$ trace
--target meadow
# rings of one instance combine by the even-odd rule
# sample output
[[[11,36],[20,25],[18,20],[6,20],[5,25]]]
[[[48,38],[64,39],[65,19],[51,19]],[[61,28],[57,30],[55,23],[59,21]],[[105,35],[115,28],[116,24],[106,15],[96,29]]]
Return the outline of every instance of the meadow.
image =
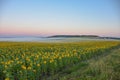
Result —
[[[91,58],[97,58],[105,53],[109,54],[110,51],[116,49],[120,47],[120,42],[118,41],[87,41],[83,42],[74,42],[58,43],[32,42],[0,42],[0,80],[97,80],[98,77],[94,79],[86,78],[84,77],[86,76],[78,77],[80,79],[75,79],[69,78],[70,76],[77,77],[77,76],[72,76],[75,75],[70,73],[75,71],[73,70],[79,70],[77,69],[82,70],[81,66],[85,66],[86,68],[86,65],[89,66],[86,62],[90,61]],[[93,72],[89,70],[87,73],[93,75],[91,74],[97,71],[93,71]],[[79,74],[83,75],[86,73],[82,73],[82,74],[77,72],[77,75]],[[65,74],[69,74],[70,75],[64,76],[61,74],[67,75]],[[91,65],[94,65],[95,62],[92,62]],[[103,79],[101,77],[101,80],[106,80],[105,78]],[[82,63],[85,62],[84,64]],[[61,72],[62,74],[59,73]],[[83,71],[79,71],[81,72]],[[104,77],[104,74],[103,75]]]

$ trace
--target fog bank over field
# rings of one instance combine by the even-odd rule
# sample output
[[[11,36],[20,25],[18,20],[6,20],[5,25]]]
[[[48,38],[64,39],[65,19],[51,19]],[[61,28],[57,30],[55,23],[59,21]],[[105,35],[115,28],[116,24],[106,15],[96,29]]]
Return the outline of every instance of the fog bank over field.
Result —
[[[15,37],[16,36],[8,37],[0,37],[0,41],[9,41],[22,42],[20,41],[25,42],[72,42],[87,41],[99,41],[97,40],[108,41],[115,40],[120,41],[120,38],[112,37],[102,37],[95,35],[52,35],[54,36],[40,37],[29,37],[31,36],[24,37],[26,36],[22,37],[23,36]]]

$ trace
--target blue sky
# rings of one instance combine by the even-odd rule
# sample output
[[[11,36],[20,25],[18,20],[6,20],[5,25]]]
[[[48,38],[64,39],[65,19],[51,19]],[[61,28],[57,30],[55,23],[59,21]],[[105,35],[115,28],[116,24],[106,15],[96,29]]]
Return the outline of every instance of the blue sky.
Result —
[[[113,36],[120,37],[120,32],[119,13],[119,9],[117,6],[115,1],[113,0],[3,0],[1,8],[0,17],[1,17],[0,22],[0,35],[25,35],[38,36],[36,35],[44,36],[60,34],[82,35],[92,35],[109,36]]]

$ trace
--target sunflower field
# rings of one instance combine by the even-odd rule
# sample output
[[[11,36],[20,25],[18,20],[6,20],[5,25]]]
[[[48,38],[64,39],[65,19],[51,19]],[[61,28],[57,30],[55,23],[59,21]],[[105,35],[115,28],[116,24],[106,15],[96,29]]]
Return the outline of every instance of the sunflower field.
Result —
[[[51,76],[63,69],[67,66],[74,64],[81,61],[86,60],[97,55],[99,55],[98,56],[104,52],[106,52],[115,47],[120,46],[120,42],[116,41],[88,41],[84,42],[78,42],[60,43],[49,43],[31,42],[0,42],[0,80],[41,80],[43,76]]]

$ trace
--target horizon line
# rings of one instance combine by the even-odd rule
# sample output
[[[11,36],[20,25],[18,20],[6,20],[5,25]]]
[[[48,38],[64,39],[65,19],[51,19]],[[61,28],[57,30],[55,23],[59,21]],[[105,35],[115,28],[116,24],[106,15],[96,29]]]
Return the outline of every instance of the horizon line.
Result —
[[[74,34],[56,34],[54,35],[0,35],[0,38],[4,37],[2,38],[9,37],[7,38],[15,37],[13,38],[18,37],[46,37],[59,36],[91,36],[104,37],[111,37],[120,38],[120,36],[105,36],[104,34],[104,36],[92,34],[93,35],[89,34],[80,34],[82,35]]]

